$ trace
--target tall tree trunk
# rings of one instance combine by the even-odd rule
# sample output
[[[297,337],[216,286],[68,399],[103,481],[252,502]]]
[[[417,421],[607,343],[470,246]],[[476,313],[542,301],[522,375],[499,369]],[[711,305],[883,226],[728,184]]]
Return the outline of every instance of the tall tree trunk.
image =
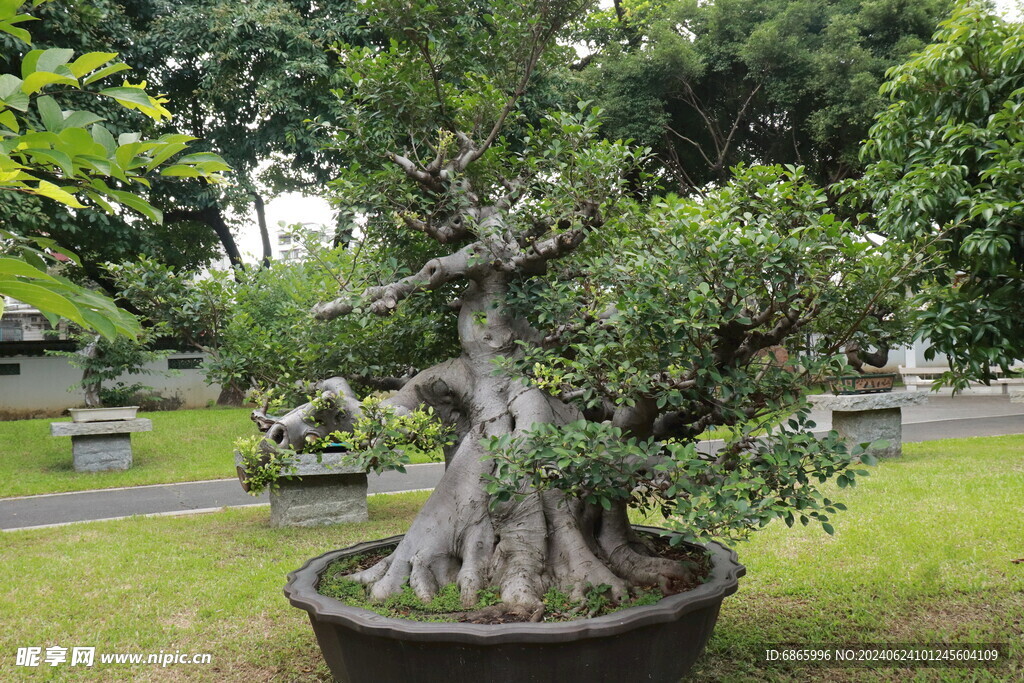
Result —
[[[224,220],[220,207],[215,205],[203,210],[203,214],[207,217],[207,222],[213,229],[219,238],[227,256],[230,262],[233,267],[245,267],[242,258],[230,229]]]
[[[257,217],[257,221],[261,237],[263,255],[261,262],[263,268],[269,268],[272,261],[272,250],[268,227],[266,221],[264,201],[260,195],[256,193],[252,193],[255,210]]]
[[[223,385],[215,404],[221,406],[243,406],[245,399],[245,390],[233,382],[229,382],[227,385]]]
[[[164,219],[167,224],[183,221],[194,221],[206,224],[215,232],[232,266],[244,268],[244,264],[236,243],[229,227],[224,220],[220,207],[214,203],[201,209],[185,209],[169,210],[164,213]]]

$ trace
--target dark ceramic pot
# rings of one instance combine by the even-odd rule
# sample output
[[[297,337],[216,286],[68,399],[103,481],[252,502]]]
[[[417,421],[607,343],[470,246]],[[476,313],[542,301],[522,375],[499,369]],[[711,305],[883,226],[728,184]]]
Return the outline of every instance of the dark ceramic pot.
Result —
[[[738,563],[735,552],[714,542],[705,547],[712,553],[712,572],[708,581],[694,590],[665,598],[653,605],[634,607],[605,616],[560,623],[528,623],[493,625],[418,622],[385,617],[360,608],[352,607],[317,592],[320,576],[337,558],[396,545],[402,536],[398,536],[327,553],[307,562],[302,568],[290,574],[284,592],[293,605],[307,611],[325,659],[337,681],[357,683],[423,682],[454,683],[485,683],[538,681],[585,682],[659,681],[675,683],[690,669],[711,636],[723,599],[734,593],[746,568]],[[655,528],[635,527],[641,532],[656,533]]]

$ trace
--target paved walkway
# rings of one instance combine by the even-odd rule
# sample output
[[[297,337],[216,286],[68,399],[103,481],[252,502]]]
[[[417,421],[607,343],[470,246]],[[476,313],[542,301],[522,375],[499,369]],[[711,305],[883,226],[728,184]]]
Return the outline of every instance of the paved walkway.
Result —
[[[0,499],[0,531],[64,524],[82,521],[114,519],[135,515],[173,515],[210,511],[226,507],[268,504],[268,496],[252,497],[242,491],[236,478],[221,480],[112,489]],[[903,408],[903,442],[916,442],[961,437],[988,436],[1024,433],[1024,403],[1011,403],[1006,396],[965,396],[961,397],[932,397],[927,405]],[[392,472],[368,477],[370,494],[433,488],[443,473],[442,464],[410,465],[406,474]],[[827,411],[814,411],[811,417],[823,431],[831,428],[831,416]]]

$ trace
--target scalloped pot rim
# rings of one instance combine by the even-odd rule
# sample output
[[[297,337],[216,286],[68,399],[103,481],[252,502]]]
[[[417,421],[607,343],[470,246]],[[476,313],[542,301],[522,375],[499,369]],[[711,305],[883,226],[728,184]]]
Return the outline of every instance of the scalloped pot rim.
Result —
[[[478,645],[510,643],[552,643],[613,636],[650,625],[677,621],[685,614],[716,604],[737,591],[739,578],[745,575],[745,567],[739,563],[735,551],[713,541],[704,546],[712,553],[712,570],[707,582],[690,591],[666,597],[652,605],[637,606],[599,617],[555,623],[476,624],[423,622],[386,617],[362,608],[351,606],[317,592],[320,575],[339,557],[394,546],[403,538],[399,535],[328,552],[307,561],[303,567],[289,574],[284,592],[293,606],[306,610],[320,621],[339,624],[365,635],[411,641],[440,641]],[[634,526],[636,530],[650,534],[659,534],[662,530],[649,527]]]

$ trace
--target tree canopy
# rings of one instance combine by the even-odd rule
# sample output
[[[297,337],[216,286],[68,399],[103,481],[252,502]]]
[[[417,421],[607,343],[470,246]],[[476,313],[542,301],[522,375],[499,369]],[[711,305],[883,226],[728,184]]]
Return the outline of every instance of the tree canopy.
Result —
[[[482,586],[497,585],[507,606],[532,613],[546,588],[556,585],[579,596],[588,584],[605,584],[616,601],[641,582],[661,583],[687,574],[685,568],[649,555],[630,540],[627,507],[655,508],[688,536],[737,538],[776,519],[830,526],[836,507],[817,485],[834,477],[845,487],[860,473],[836,435],[815,439],[802,395],[808,379],[845,367],[834,351],[864,320],[873,304],[890,292],[915,255],[897,243],[878,247],[830,210],[827,195],[797,166],[750,167],[700,199],[666,194],[648,172],[650,149],[600,135],[602,111],[587,103],[559,108],[560,94],[547,79],[576,59],[570,39],[589,2],[451,2],[373,0],[360,6],[384,40],[371,45],[339,45],[341,106],[334,143],[354,161],[335,182],[339,197],[366,216],[352,277],[340,279],[314,311],[318,319],[363,328],[376,316],[411,325],[414,313],[451,321],[458,335],[458,354],[445,359],[443,346],[393,393],[365,409],[344,377],[325,379],[312,401],[283,416],[259,414],[268,454],[330,442],[351,443],[366,412],[404,414],[426,406],[455,431],[445,476],[392,556],[354,576],[378,600],[410,587],[424,599],[454,581],[468,605]],[[725,446],[713,454],[698,448],[700,434],[721,428]],[[783,364],[771,350],[779,344],[804,353]],[[828,340],[810,334],[822,320],[840,332]],[[794,416],[762,436],[762,430],[790,411]]]
[[[264,202],[282,191],[325,191],[323,183],[336,174],[344,159],[325,146],[330,134],[318,120],[331,120],[336,100],[331,91],[338,61],[330,46],[340,39],[358,43],[365,32],[348,2],[308,2],[293,0],[260,0],[241,4],[224,0],[181,2],[174,0],[99,0],[88,3],[62,3],[38,8],[37,45],[71,47],[77,50],[115,50],[132,66],[138,79],[157,84],[162,94],[176,104],[175,132],[194,136],[193,151],[219,153],[234,170],[231,183],[214,187],[182,178],[156,180],[148,196],[150,203],[164,210],[164,225],[96,214],[81,216],[27,201],[16,206],[0,205],[0,211],[27,217],[25,232],[46,233],[79,252],[91,278],[110,284],[97,266],[105,262],[120,262],[142,253],[177,268],[196,269],[207,264],[222,250],[235,265],[242,260],[232,232],[248,222],[254,210],[261,224]],[[109,108],[100,111],[115,134],[131,129],[132,124]],[[4,44],[5,52],[22,53],[13,37]],[[152,122],[152,135],[169,132],[165,123]],[[342,217],[342,234],[351,229],[348,217]],[[269,239],[263,255],[269,257]]]
[[[582,72],[585,90],[606,112],[606,135],[633,139],[656,150],[658,161],[681,192],[691,192],[710,183],[724,183],[735,163],[802,164],[818,182],[827,184],[859,173],[858,148],[883,101],[877,92],[887,70],[924,45],[951,3],[947,0],[882,0],[869,2],[848,0],[721,0],[702,2],[694,0],[616,0],[613,6],[591,19],[581,35],[591,53]]]
[[[882,91],[890,103],[878,117],[862,153],[871,165],[859,191],[875,215],[879,231],[894,238],[924,244],[934,256],[933,266],[910,284],[921,290],[919,333],[933,343],[929,353],[948,353],[953,368],[963,375],[990,380],[992,366],[1004,367],[1024,358],[1024,203],[1021,199],[1024,172],[1024,25],[1003,20],[979,3],[964,2],[941,24],[933,42],[907,62],[893,69]]]
[[[75,56],[73,49],[52,47],[27,51],[20,63],[20,75],[0,74],[0,195],[37,197],[86,213],[90,206],[107,212],[132,211],[160,223],[162,212],[136,194],[139,187],[148,187],[155,176],[209,178],[228,168],[218,156],[207,153],[184,154],[192,136],[169,133],[148,140],[138,133],[122,132],[116,137],[106,126],[105,118],[86,107],[95,102],[112,103],[119,109],[139,112],[158,122],[170,118],[165,99],[149,95],[141,85],[125,80],[114,86],[108,79],[130,69],[114,52],[91,52]],[[136,321],[105,298],[46,271],[47,263],[55,260],[58,248],[65,261],[77,258],[57,244],[47,232],[38,237],[24,232],[22,222],[9,213],[3,222],[1,236],[4,256],[0,261],[0,293],[34,305],[49,316],[61,316],[110,338],[119,333],[134,334],[138,329]],[[22,2],[10,2],[0,7],[0,31],[28,45],[32,35],[21,25],[33,17],[21,12]],[[46,0],[35,0],[34,8]]]

